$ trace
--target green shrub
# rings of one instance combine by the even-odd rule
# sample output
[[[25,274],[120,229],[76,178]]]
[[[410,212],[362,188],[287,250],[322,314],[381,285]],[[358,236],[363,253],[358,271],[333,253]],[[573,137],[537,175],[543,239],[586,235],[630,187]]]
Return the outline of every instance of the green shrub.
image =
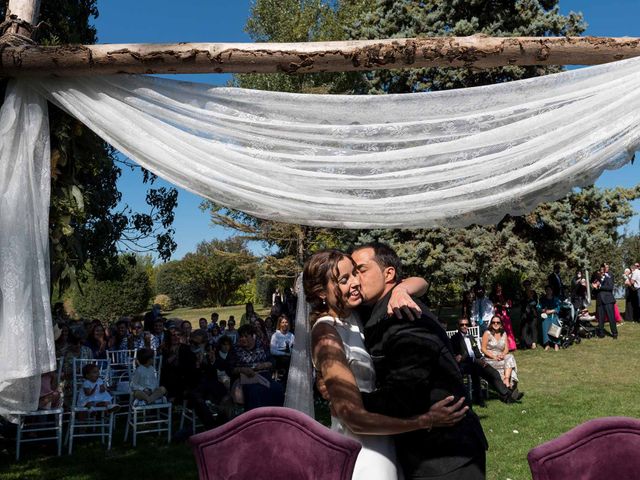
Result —
[[[173,303],[171,297],[165,294],[159,294],[154,297],[153,303],[159,305],[162,311],[168,311],[173,310]]]
[[[139,265],[123,261],[123,273],[119,279],[100,281],[92,278],[82,286],[82,289],[76,289],[72,296],[73,306],[78,315],[83,318],[98,319],[104,322],[111,322],[122,316],[142,313],[148,308],[152,293],[149,277],[145,269]]]

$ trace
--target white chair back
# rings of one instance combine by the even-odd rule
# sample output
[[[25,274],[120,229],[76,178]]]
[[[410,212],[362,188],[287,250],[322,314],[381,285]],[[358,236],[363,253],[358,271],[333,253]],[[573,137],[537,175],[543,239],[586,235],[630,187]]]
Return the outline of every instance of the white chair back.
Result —
[[[77,399],[84,380],[82,370],[87,365],[94,364],[98,367],[100,378],[108,385],[110,385],[110,364],[108,359],[83,359],[73,358],[72,374],[73,374],[72,406],[77,408]]]
[[[480,340],[480,331],[479,326],[473,326],[468,328],[469,334],[470,334],[474,336],[478,345],[479,347],[481,343]],[[450,330],[446,331],[448,337],[451,338],[457,333],[457,330]]]

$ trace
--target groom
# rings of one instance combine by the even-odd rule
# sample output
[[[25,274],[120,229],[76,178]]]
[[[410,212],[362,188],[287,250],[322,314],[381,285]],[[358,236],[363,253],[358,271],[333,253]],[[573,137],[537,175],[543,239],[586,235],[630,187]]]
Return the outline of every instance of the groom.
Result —
[[[460,398],[466,395],[461,373],[453,356],[448,338],[434,315],[421,304],[422,314],[417,321],[400,320],[387,314],[387,306],[391,292],[399,282],[401,262],[394,251],[386,245],[374,243],[357,247],[351,254],[360,274],[361,291],[365,305],[360,315],[364,325],[365,344],[374,362],[378,387],[374,392],[362,394],[365,407],[369,411],[397,417],[411,417],[427,411],[430,406],[450,395]],[[470,410],[462,421],[451,427],[416,431],[395,436],[398,460],[406,479],[483,479],[485,475],[487,441],[477,416]]]

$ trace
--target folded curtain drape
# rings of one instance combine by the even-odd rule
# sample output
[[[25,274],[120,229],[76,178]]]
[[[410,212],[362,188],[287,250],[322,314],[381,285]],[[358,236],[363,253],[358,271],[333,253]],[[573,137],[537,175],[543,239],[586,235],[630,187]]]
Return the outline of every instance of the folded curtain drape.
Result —
[[[223,205],[267,219],[310,225],[350,228],[408,228],[495,223],[505,215],[525,213],[543,201],[560,198],[574,187],[590,184],[606,169],[619,167],[632,158],[640,138],[640,59],[629,60],[515,82],[451,91],[378,96],[306,95],[223,88],[143,76],[128,76],[21,79],[12,84],[2,109],[1,169],[15,176],[0,178],[3,203],[0,213],[0,255],[12,256],[10,244],[14,235],[21,235],[27,246],[17,253],[14,263],[0,264],[0,331],[11,352],[28,343],[30,352],[13,360],[7,350],[0,351],[0,414],[7,379],[37,375],[52,366],[51,332],[42,333],[50,323],[45,284],[47,260],[45,212],[48,208],[49,156],[44,97],[66,110],[123,153],[166,180]],[[33,184],[31,189],[17,187],[24,177]],[[21,164],[30,165],[20,174],[15,173]]]

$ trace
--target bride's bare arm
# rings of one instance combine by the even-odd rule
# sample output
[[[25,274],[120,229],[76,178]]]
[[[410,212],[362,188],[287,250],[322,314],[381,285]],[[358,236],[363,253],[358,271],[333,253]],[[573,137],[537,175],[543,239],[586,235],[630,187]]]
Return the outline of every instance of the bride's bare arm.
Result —
[[[411,277],[401,281],[393,290],[388,305],[387,314],[391,315],[395,314],[399,319],[403,317],[403,312],[408,319],[417,319],[422,312],[419,306],[413,300],[410,296],[422,296],[427,292],[428,283],[425,279],[418,277]]]
[[[312,331],[312,349],[314,362],[321,374],[334,411],[338,418],[353,432],[358,434],[379,435],[397,434],[420,429],[430,429],[434,426],[448,426],[457,423],[464,415],[468,408],[462,406],[462,400],[451,406],[439,405],[435,414],[432,410],[419,416],[403,419],[372,413],[365,410],[360,392],[353,374],[348,366],[341,339],[335,328],[328,324],[319,324]],[[451,403],[452,397],[447,403]]]

